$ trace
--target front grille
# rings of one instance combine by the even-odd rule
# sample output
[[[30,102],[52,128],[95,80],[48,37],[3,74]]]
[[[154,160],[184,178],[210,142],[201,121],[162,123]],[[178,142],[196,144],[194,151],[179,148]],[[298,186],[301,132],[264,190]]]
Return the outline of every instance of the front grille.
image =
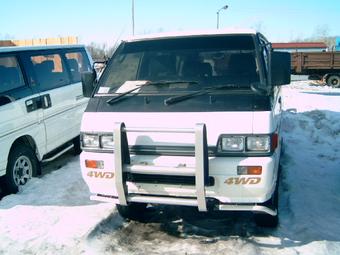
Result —
[[[134,146],[129,146],[129,151],[131,154],[140,155],[160,155],[179,156],[195,156],[195,147],[193,146],[166,146],[140,145],[132,145]],[[211,147],[207,147],[208,149],[208,155],[211,156],[216,156],[216,147],[212,146]]]
[[[193,176],[179,176],[159,175],[139,174],[126,173],[126,181],[128,181],[138,183],[143,183],[160,184],[164,184],[185,185],[190,185],[194,186],[195,184],[195,177]],[[206,186],[214,186],[214,178],[210,176],[209,175],[208,181]]]

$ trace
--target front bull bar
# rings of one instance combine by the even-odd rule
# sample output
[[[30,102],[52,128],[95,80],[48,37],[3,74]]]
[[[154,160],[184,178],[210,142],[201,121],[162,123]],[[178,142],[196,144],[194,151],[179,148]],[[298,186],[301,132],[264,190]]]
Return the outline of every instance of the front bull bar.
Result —
[[[123,122],[118,122],[114,124],[114,131],[113,133],[114,137],[115,183],[118,196],[119,204],[123,205],[127,205],[128,202],[153,203],[165,204],[182,205],[197,206],[199,211],[207,211],[206,192],[205,188],[208,184],[209,178],[209,166],[208,157],[207,134],[205,124],[197,123],[193,129],[161,128],[135,128],[131,127],[127,128]],[[124,176],[124,171],[130,163],[130,156],[127,136],[127,132],[160,133],[190,133],[195,135],[195,167],[193,173],[195,177],[196,199],[168,197],[162,197],[143,195],[139,196],[135,195],[132,196],[128,194],[128,190]],[[160,167],[163,168],[161,174],[166,175],[171,175],[172,170],[171,167]],[[144,173],[146,174],[150,174],[150,170]]]

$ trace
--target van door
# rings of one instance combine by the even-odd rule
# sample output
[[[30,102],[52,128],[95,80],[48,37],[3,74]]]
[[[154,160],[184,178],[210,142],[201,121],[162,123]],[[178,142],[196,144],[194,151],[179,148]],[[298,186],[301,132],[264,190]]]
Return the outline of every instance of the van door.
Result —
[[[63,54],[66,64],[67,69],[70,75],[72,84],[70,89],[72,90],[72,94],[75,94],[74,101],[74,110],[76,115],[81,116],[85,110],[86,106],[88,102],[88,98],[84,98],[81,81],[81,73],[87,71],[91,71],[91,65],[87,53],[83,50],[70,50],[64,54]],[[80,129],[80,122],[81,122],[80,118],[76,119],[80,121],[76,124],[78,132]]]
[[[70,78],[61,57],[61,55],[54,51],[44,51],[43,53],[32,55],[31,54],[30,59],[36,83],[39,88],[41,101],[42,101],[45,128],[46,132],[46,150],[49,152],[58,147],[67,141],[72,139],[73,134],[70,130],[70,125],[72,125],[73,117],[72,119],[73,95],[68,90],[68,86],[70,83]]]
[[[40,97],[42,98],[44,121],[46,132],[47,152],[49,152],[78,136],[80,132],[80,128],[81,114],[75,105],[78,98],[82,97],[81,88],[81,84],[78,82],[75,83],[71,72],[65,58],[63,50],[50,50],[35,54],[30,56],[31,65],[35,75],[36,83],[38,84],[40,92]]]
[[[5,170],[8,156],[11,147],[13,143],[18,137],[29,136],[33,139],[37,146],[37,149],[44,148],[45,144],[45,129],[43,124],[42,126],[42,113],[38,103],[39,95],[29,85],[26,74],[23,70],[23,64],[20,60],[19,53],[12,53],[8,54],[0,54],[0,138],[0,146],[1,150],[0,157],[0,173]]]

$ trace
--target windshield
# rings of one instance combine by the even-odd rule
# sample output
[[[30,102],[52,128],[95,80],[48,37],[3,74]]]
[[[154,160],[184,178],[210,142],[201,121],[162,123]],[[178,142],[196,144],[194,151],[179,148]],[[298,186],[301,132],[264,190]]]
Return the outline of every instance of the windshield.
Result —
[[[216,85],[231,84],[236,84],[248,89],[250,89],[250,84],[259,81],[259,77],[254,45],[253,37],[249,35],[235,36],[213,36],[167,39],[131,42],[125,43],[114,55],[111,62],[101,80],[97,94],[118,93],[123,93],[132,89],[136,86],[140,88],[132,91],[134,93],[167,93],[195,91]],[[146,83],[154,83],[154,86],[139,86]]]

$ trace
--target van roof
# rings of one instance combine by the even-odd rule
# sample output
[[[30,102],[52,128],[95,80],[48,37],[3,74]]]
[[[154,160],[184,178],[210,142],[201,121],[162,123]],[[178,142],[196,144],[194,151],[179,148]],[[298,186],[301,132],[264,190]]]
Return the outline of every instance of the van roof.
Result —
[[[123,41],[127,42],[140,41],[149,40],[162,39],[175,38],[182,37],[180,38],[187,37],[209,36],[212,35],[236,35],[247,34],[254,35],[258,32],[257,31],[252,29],[244,29],[228,28],[230,29],[209,30],[202,30],[186,32],[183,31],[166,33],[160,33],[154,34],[144,35],[129,37],[123,40]]]
[[[85,46],[83,45],[73,44],[71,45],[50,45],[32,46],[10,46],[0,47],[0,53],[12,52],[29,51],[34,50],[32,51],[39,50],[60,49],[67,49],[78,48],[82,48]]]

